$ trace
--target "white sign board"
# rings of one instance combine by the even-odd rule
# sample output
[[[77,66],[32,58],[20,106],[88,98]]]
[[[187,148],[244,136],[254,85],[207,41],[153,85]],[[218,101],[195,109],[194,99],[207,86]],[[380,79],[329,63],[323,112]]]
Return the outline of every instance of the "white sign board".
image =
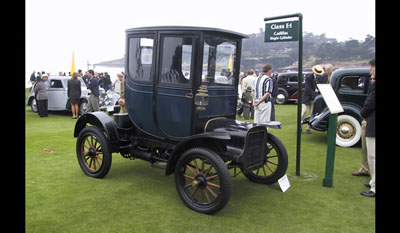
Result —
[[[282,191],[282,192],[286,192],[290,187],[290,184],[287,174],[286,174],[278,180],[278,183]]]
[[[343,108],[336,95],[331,85],[329,84],[317,84],[317,86],[324,100],[328,107],[331,114],[335,114],[339,113],[344,112]]]

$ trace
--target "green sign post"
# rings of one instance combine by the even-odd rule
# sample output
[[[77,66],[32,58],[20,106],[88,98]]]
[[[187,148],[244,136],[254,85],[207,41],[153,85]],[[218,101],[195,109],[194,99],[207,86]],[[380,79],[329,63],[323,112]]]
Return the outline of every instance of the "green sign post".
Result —
[[[334,161],[335,157],[336,137],[337,123],[338,113],[345,112],[333,89],[330,84],[317,84],[318,89],[320,92],[330,112],[328,130],[327,154],[326,161],[325,172],[325,176],[323,180],[323,187],[332,187],[333,185]]]
[[[289,18],[298,17],[298,21],[290,21],[270,23],[266,23],[265,34],[265,42],[276,42],[295,41],[299,41],[298,72],[298,90],[302,90],[302,84],[303,80],[302,69],[303,47],[302,20],[303,17],[301,13],[295,13],[297,14],[292,14],[273,17],[268,17],[264,18],[264,21],[269,21],[282,19]],[[301,122],[302,100],[302,92],[300,91],[298,92],[297,123],[297,134],[296,157],[296,176],[300,176],[300,170],[301,136]]]

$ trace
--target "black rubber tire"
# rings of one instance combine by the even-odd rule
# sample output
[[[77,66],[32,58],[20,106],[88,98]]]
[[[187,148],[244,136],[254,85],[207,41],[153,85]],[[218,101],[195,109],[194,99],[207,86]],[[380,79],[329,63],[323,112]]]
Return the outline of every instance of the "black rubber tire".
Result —
[[[112,160],[112,154],[109,149],[108,142],[104,134],[103,130],[95,126],[90,126],[83,129],[79,134],[77,140],[76,148],[77,158],[80,166],[84,173],[88,176],[96,178],[103,178],[108,173],[111,166]],[[92,149],[92,156],[89,156],[89,150]],[[98,169],[96,165],[100,165]],[[101,153],[102,157],[99,157]],[[95,169],[91,169],[92,166]]]
[[[243,173],[249,180],[257,183],[266,184],[273,184],[277,182],[286,172],[288,165],[288,157],[286,149],[282,142],[275,136],[269,133],[268,132],[267,141],[267,153],[265,157],[265,162],[263,167],[255,170],[249,173]],[[273,164],[275,169],[269,170],[272,168],[267,165],[269,164]],[[258,175],[261,169],[264,174]],[[271,174],[265,174],[271,171]],[[274,162],[270,161],[274,158]]]
[[[223,160],[214,152],[205,148],[191,148],[185,152],[179,159],[175,168],[175,182],[178,193],[186,206],[198,212],[208,214],[213,214],[221,210],[228,202],[231,195],[232,186],[229,172],[227,167]],[[187,176],[195,176],[194,172],[198,175],[195,177],[200,177],[204,175],[207,181],[196,186],[192,185],[188,180]],[[217,191],[215,191],[215,185],[219,186]],[[192,161],[196,164],[196,167],[193,166]],[[197,160],[202,165],[197,165]],[[212,192],[207,190],[209,190],[213,188]],[[188,169],[188,165],[192,167]],[[213,183],[218,182],[218,185]],[[210,184],[212,180],[212,185]]]

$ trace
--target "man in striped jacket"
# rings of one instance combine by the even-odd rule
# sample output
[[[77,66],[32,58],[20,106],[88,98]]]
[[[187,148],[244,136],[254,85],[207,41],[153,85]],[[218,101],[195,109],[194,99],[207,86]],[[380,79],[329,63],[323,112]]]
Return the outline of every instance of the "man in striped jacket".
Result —
[[[253,89],[253,95],[254,117],[254,123],[262,123],[270,121],[271,113],[271,95],[273,88],[273,82],[271,78],[272,68],[272,64],[265,64],[262,69],[263,69],[263,73],[259,75],[257,79],[254,80]]]

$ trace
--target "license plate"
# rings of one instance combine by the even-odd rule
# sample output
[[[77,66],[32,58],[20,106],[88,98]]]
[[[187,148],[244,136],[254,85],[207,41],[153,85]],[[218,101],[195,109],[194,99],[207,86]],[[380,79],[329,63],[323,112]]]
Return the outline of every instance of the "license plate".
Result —
[[[113,111],[114,111],[114,106],[108,106],[107,109],[108,112]]]

